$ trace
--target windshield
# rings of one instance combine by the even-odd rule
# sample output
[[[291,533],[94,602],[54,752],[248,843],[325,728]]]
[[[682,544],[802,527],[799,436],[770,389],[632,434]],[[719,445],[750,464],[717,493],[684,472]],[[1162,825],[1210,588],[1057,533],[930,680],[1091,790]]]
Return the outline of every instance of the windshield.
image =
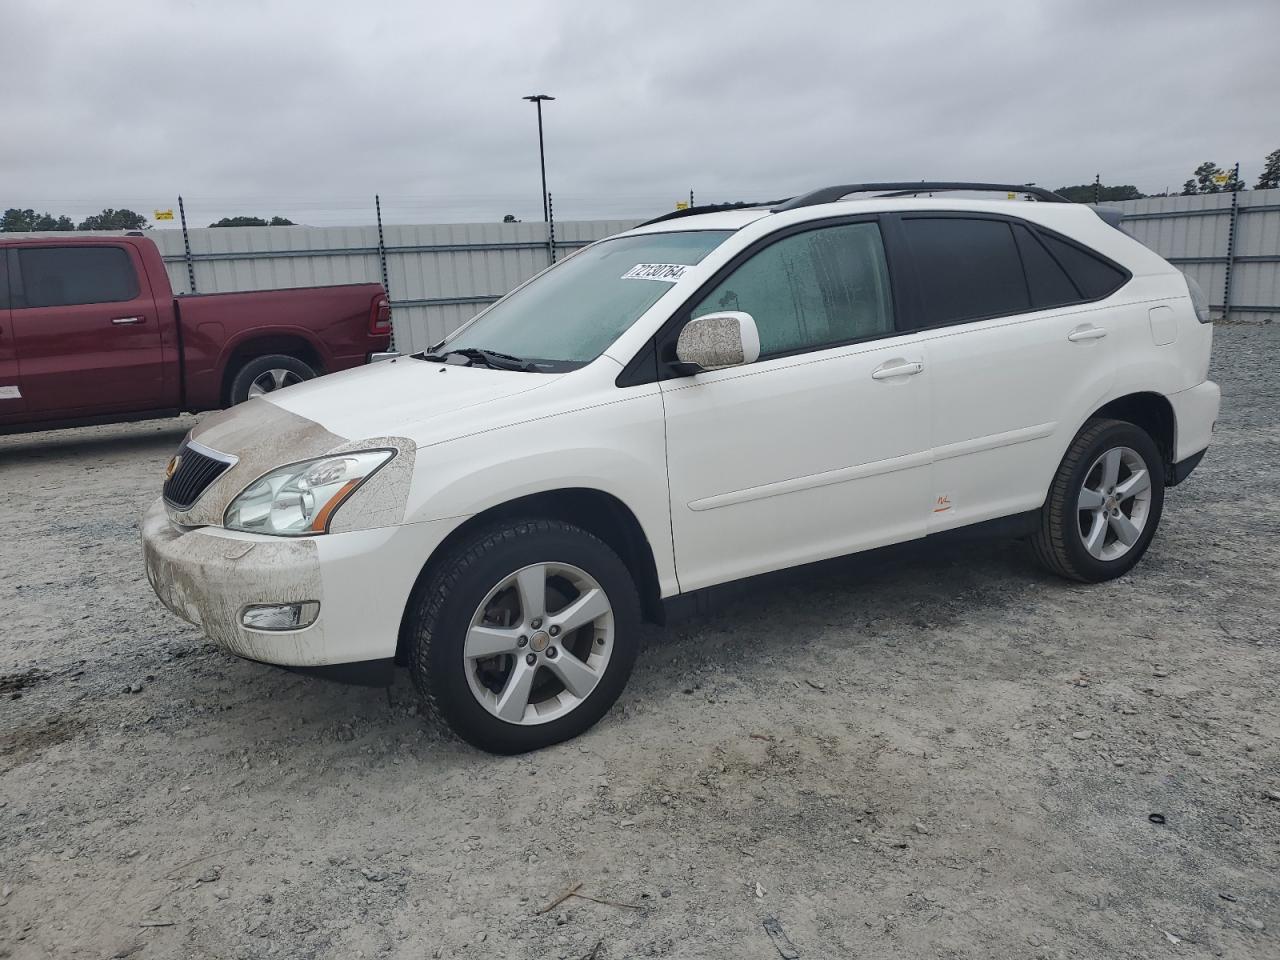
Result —
[[[597,358],[680,278],[682,266],[695,265],[731,234],[730,230],[673,232],[621,237],[601,242],[579,252],[497,303],[442,347],[440,352],[469,349],[491,351],[550,367],[579,366]]]

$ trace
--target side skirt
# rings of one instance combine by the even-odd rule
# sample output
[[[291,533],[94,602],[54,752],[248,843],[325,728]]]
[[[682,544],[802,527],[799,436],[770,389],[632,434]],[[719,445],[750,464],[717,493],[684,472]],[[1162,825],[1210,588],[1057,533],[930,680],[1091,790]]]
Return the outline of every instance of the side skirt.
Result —
[[[952,529],[903,543],[845,555],[700,589],[664,599],[662,625],[667,626],[697,616],[707,615],[721,609],[734,599],[756,591],[761,586],[772,583],[784,583],[787,579],[799,576],[821,576],[854,557],[870,561],[878,557],[888,558],[920,551],[923,544],[933,545],[984,539],[1020,539],[1034,534],[1040,521],[1040,509]]]

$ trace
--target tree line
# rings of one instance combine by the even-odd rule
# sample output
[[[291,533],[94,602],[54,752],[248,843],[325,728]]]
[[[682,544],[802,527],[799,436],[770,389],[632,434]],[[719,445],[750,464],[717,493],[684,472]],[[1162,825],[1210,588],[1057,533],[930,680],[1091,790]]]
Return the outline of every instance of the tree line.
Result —
[[[55,216],[48,212],[38,213],[33,209],[10,208],[5,210],[0,218],[0,232],[110,231],[150,229],[150,224],[146,217],[132,210],[107,208],[99,214],[88,216],[78,224],[66,215]],[[273,216],[269,219],[255,216],[236,216],[224,218],[208,225],[212,227],[260,226],[287,226],[294,225],[293,221],[280,216]]]
[[[1235,192],[1250,189],[1244,181],[1236,178],[1233,171],[1224,168],[1212,161],[1206,161],[1195,168],[1190,179],[1185,181],[1179,195],[1194,195]],[[1171,193],[1145,194],[1132,185],[1107,186],[1092,183],[1060,187],[1055,192],[1073,202],[1090,203],[1096,200],[1105,202],[1138,199],[1150,196],[1165,196],[1176,195]],[[1280,148],[1269,154],[1264,161],[1264,167],[1253,189],[1280,189]]]
[[[55,216],[47,212],[37,214],[33,209],[8,208],[0,219],[0,232],[141,230],[151,228],[147,218],[133,210],[106,208],[99,214],[89,216],[77,224],[67,215]],[[1191,177],[1184,182],[1180,195],[1226,193],[1249,189],[1244,181],[1212,161],[1206,161],[1195,168]],[[1149,196],[1168,196],[1172,194],[1144,194],[1133,185],[1104,185],[1091,183],[1059,187],[1055,192],[1073,202],[1088,203],[1096,201],[1110,202],[1143,198]],[[210,223],[209,227],[267,226],[292,226],[294,222],[284,217],[233,216]],[[1253,189],[1280,189],[1280,148],[1266,156],[1263,169]],[[513,215],[507,215],[503,222],[518,222]]]

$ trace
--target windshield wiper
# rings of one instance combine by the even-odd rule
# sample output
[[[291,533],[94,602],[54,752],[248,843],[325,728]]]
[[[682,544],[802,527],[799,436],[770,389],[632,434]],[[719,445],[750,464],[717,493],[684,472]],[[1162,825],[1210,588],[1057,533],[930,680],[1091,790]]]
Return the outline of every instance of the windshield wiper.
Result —
[[[445,362],[451,356],[461,356],[473,362],[478,362],[495,369],[529,372],[537,372],[537,366],[529,361],[505,353],[479,348],[460,348],[438,353],[428,353],[423,355],[424,359]]]

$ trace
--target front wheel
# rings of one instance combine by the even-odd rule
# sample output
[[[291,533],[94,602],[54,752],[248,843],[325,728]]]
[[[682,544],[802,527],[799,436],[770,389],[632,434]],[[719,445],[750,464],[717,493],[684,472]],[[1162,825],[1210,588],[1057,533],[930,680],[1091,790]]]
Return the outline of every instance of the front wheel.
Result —
[[[409,619],[409,663],[414,682],[434,715],[470,744],[495,753],[512,754],[537,749],[577,736],[599,720],[619,696],[632,670],[638,647],[639,599],[626,565],[608,545],[585,530],[559,520],[531,519],[505,522],[478,533],[451,550],[416,595]]]
[[[1089,421],[1077,435],[1059,467],[1042,510],[1040,527],[1031,542],[1041,564],[1063,577],[1085,582],[1099,582],[1119,577],[1136,565],[1148,548],[1161,518],[1165,486],[1163,459],[1153,439],[1138,426],[1124,421],[1098,419]]]

